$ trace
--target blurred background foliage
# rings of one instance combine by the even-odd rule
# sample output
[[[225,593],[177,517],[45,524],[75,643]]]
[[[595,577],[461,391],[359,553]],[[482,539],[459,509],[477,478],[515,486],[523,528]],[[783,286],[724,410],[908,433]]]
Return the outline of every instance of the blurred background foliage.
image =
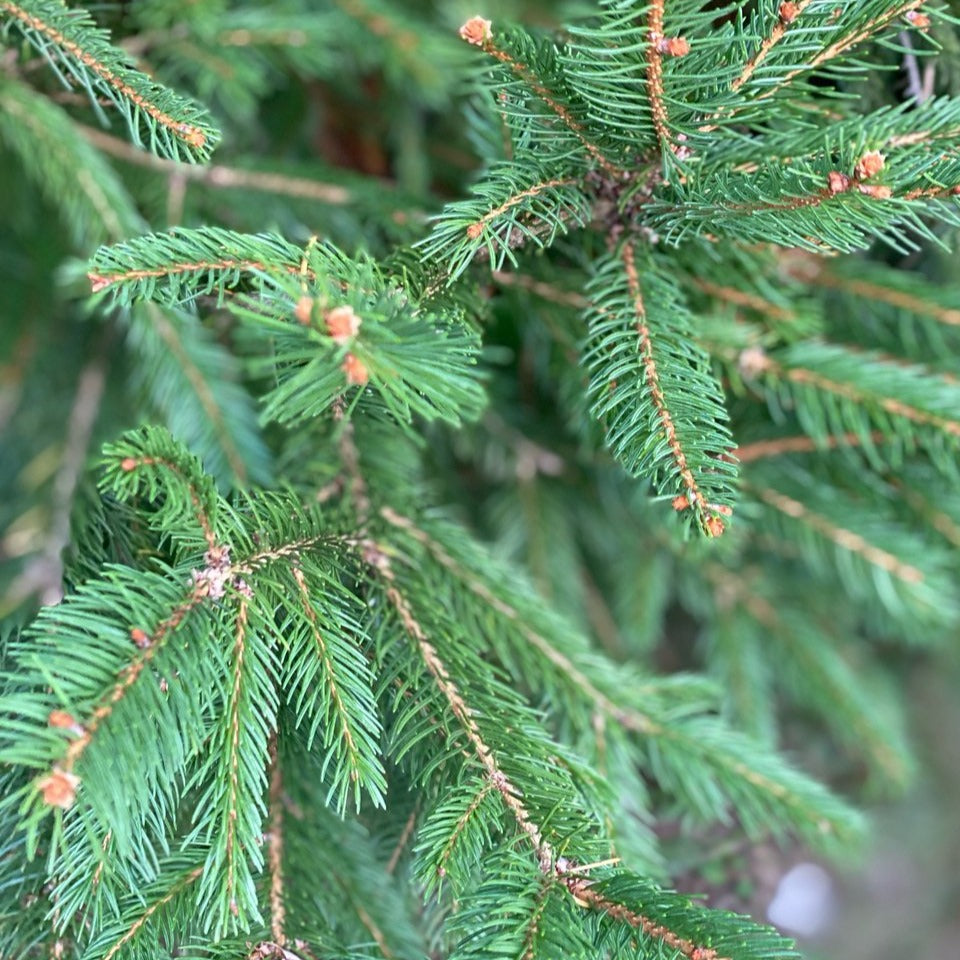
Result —
[[[379,257],[419,238],[444,200],[461,195],[477,163],[464,113],[461,79],[477,66],[455,31],[472,14],[552,28],[593,10],[593,3],[555,0],[458,0],[283,0],[269,4],[203,0],[153,0],[89,5],[99,20],[148,72],[208,104],[225,133],[210,166],[191,168],[159,160],[128,145],[123,129],[104,127],[79,95],[63,89],[37,58],[24,66],[0,54],[0,117],[18,106],[3,78],[16,72],[73,118],[73,141],[51,139],[46,152],[0,133],[0,612],[9,628],[60,595],[61,562],[88,478],[83,471],[103,442],[144,419],[164,422],[202,454],[225,482],[266,477],[240,475],[230,444],[252,445],[256,412],[237,398],[241,375],[228,348],[232,329],[213,312],[201,323],[180,325],[88,313],[84,262],[98,243],[175,224],[215,224],[242,231],[276,230],[296,242],[318,233],[348,250],[363,247]],[[507,555],[526,564],[540,590],[561,610],[588,628],[615,658],[648,657],[663,671],[701,667],[708,648],[721,666],[724,631],[745,628],[734,621],[704,633],[695,613],[670,601],[672,579],[686,575],[667,550],[630,552],[630,522],[615,531],[594,528],[579,471],[576,434],[558,419],[551,391],[565,342],[571,354],[580,334],[575,315],[585,281],[582,241],[560,244],[530,282],[550,283],[566,302],[526,296],[514,278],[497,276],[479,295],[496,294],[485,335],[491,389],[511,398],[511,422],[492,411],[477,429],[431,435],[430,460],[442,497]],[[903,683],[919,772],[908,793],[893,800],[873,791],[876,831],[865,860],[834,871],[836,907],[832,924],[809,942],[813,956],[882,960],[954,957],[960,936],[960,830],[959,659],[881,642],[859,656],[880,659]],[[679,824],[663,837],[669,872],[681,889],[706,891],[712,903],[763,915],[785,871],[803,857],[802,850],[746,847],[715,828],[702,831]],[[783,706],[783,746],[813,772],[845,791],[871,797],[871,773],[842,743],[861,739],[837,708],[836,741],[822,736],[807,710]],[[861,90],[870,107],[898,99],[911,81],[937,92],[960,93],[960,45],[954,32],[942,31],[936,62],[886,50],[891,68]],[[924,285],[957,279],[957,253],[932,248],[900,260]],[[593,582],[591,560],[617,553],[626,568],[618,584]],[[81,183],[62,156],[94,150],[97,184]],[[615,515],[623,486],[594,477],[606,514]],[[769,724],[763,705],[738,704],[739,716],[762,735]],[[809,615],[845,624],[845,613],[810,598]],[[182,391],[194,392],[200,421],[182,423]],[[789,645],[783,642],[783,681],[789,684]],[[642,510],[642,489],[622,516]],[[907,770],[890,769],[890,780],[908,780]],[[871,746],[881,760],[888,743]]]

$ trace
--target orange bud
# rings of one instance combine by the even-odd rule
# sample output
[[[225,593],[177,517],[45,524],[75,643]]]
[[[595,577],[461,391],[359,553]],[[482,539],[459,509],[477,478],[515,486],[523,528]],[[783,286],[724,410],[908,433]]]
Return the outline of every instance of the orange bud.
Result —
[[[474,16],[463,24],[459,30],[459,36],[464,40],[473,45],[481,46],[492,37],[491,26],[491,21],[478,16]]]
[[[723,520],[717,516],[712,516],[706,520],[705,524],[706,532],[712,537],[717,537],[723,534],[725,530],[725,526]]]
[[[875,185],[861,184],[857,187],[861,193],[872,197],[876,199],[889,199],[892,195],[892,190],[889,186],[881,185]]]
[[[310,297],[303,295],[297,302],[294,309],[294,313],[295,317],[300,324],[305,326],[309,325],[312,315],[314,300]]]
[[[369,373],[366,367],[357,357],[352,354],[347,354],[341,368],[346,375],[347,383],[353,385],[363,385],[367,383],[369,379]]]
[[[839,171],[832,171],[828,173],[828,189],[831,194],[835,194],[846,191],[850,186],[851,180],[847,175]]]
[[[334,342],[342,345],[357,334],[361,325],[361,319],[350,306],[341,306],[327,312],[325,318],[327,330]]]
[[[800,13],[798,4],[789,0],[785,0],[780,6],[778,11],[780,20],[786,24],[791,23]]]
[[[62,729],[69,729],[78,723],[71,714],[62,710],[52,710],[48,716],[48,724],[52,727]]]
[[[869,151],[862,156],[857,162],[855,168],[855,174],[858,179],[863,180],[870,178],[884,168],[885,162],[885,156],[878,151]]]
[[[689,53],[690,45],[686,38],[678,36],[670,38],[661,38],[657,46],[659,50],[664,53],[671,56],[683,56]]]
[[[127,457],[122,460],[120,466],[123,471],[129,472],[137,468],[138,462],[135,458]]]
[[[48,775],[36,784],[37,788],[42,792],[44,802],[51,806],[67,809],[73,804],[80,779],[74,775],[55,766]]]

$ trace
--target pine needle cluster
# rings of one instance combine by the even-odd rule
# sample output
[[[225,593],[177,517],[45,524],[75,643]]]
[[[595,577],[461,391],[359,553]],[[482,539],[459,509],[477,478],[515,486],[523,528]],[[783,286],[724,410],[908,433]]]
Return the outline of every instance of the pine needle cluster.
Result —
[[[825,856],[849,855],[865,835],[862,814],[785,753],[798,724],[836,757],[818,773],[869,793],[900,790],[912,775],[896,668],[914,647],[943,644],[959,623],[960,290],[940,259],[960,224],[960,98],[935,53],[957,42],[950,11],[928,0],[759,0],[751,5],[680,0],[602,0],[540,30],[395,0],[103,4],[90,11],[54,0],[0,0],[0,175],[16,187],[0,200],[0,269],[8,285],[10,375],[0,387],[0,421],[10,453],[0,549],[12,559],[0,610],[0,957],[92,960],[575,957],[767,960],[797,956],[793,942],[765,924],[675,892],[666,826],[797,845]],[[679,623],[696,624],[696,650],[681,651]]]

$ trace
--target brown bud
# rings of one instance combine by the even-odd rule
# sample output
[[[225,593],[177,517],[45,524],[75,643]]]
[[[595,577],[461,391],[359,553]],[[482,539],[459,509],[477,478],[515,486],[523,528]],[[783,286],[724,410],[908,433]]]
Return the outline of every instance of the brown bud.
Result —
[[[778,13],[780,19],[784,24],[789,24],[798,16],[800,11],[797,3],[792,0],[786,0],[780,5]]]
[[[920,29],[925,29],[929,27],[931,23],[930,17],[922,12],[911,10],[903,15],[910,25]]]
[[[135,458],[127,457],[122,460],[120,466],[123,471],[130,472],[137,468],[138,462]]]
[[[481,236],[483,230],[483,226],[481,222],[474,222],[468,226],[466,232],[469,239],[474,240]]]
[[[768,369],[770,362],[763,348],[755,345],[745,348],[738,357],[738,369],[742,375],[749,378],[756,377]]]
[[[672,508],[678,512],[690,508],[690,502],[688,498],[684,493],[673,498],[672,503]]]
[[[135,627],[130,629],[130,637],[134,644],[140,649],[145,649],[151,645],[151,639],[145,631],[139,628]]]
[[[459,36],[464,40],[473,45],[481,46],[492,37],[491,22],[479,16],[474,16],[462,25],[459,31]]]
[[[312,316],[314,301],[311,297],[305,295],[300,297],[295,306],[294,311],[294,316],[300,324],[306,326],[310,323]]]
[[[48,724],[52,727],[60,729],[68,729],[77,725],[77,722],[71,714],[62,710],[52,710],[48,716]]]
[[[363,385],[367,383],[369,379],[369,373],[365,365],[355,355],[347,353],[341,368],[345,372],[347,383],[353,385]]]
[[[49,774],[36,784],[37,788],[42,793],[44,802],[51,806],[67,809],[73,804],[80,779],[74,775],[55,766]]]
[[[94,273],[88,273],[87,276],[91,283],[91,293],[97,293],[109,286],[111,282],[110,278]]]
[[[182,126],[181,130],[184,134],[184,140],[190,145],[196,148],[202,148],[206,142],[206,136],[203,131],[197,128],[189,127],[183,128]]]
[[[867,195],[875,199],[889,199],[892,195],[892,190],[889,186],[881,185],[876,185],[860,184],[858,187],[860,193]]]
[[[722,519],[718,516],[710,516],[705,523],[705,529],[709,536],[713,537],[717,537],[723,534],[725,530],[725,525]]]
[[[350,306],[341,306],[328,311],[325,316],[327,330],[332,339],[338,344],[343,344],[356,335],[361,325],[361,319]]]
[[[865,153],[857,162],[855,168],[855,175],[858,179],[862,180],[869,179],[885,167],[885,156],[876,150]]]
[[[828,174],[828,189],[831,194],[836,194],[848,190],[851,184],[851,180],[849,176],[839,171],[830,171]]]
[[[665,53],[670,56],[683,56],[689,53],[690,45],[686,38],[678,36],[670,38],[661,38],[657,45],[660,52]]]

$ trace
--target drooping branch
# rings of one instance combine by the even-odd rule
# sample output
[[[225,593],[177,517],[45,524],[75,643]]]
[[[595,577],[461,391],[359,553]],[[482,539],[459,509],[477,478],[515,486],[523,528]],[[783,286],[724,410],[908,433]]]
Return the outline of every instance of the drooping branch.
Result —
[[[677,498],[675,505],[678,509],[685,507],[693,508],[700,518],[700,524],[711,535],[716,536],[724,532],[725,524],[718,514],[719,508],[707,502],[688,463],[687,455],[678,437],[675,423],[662,388],[651,335],[648,325],[632,242],[623,245],[622,257],[635,316],[635,326],[638,338],[638,348],[642,358],[647,387],[678,472],[686,490],[686,496]]]

